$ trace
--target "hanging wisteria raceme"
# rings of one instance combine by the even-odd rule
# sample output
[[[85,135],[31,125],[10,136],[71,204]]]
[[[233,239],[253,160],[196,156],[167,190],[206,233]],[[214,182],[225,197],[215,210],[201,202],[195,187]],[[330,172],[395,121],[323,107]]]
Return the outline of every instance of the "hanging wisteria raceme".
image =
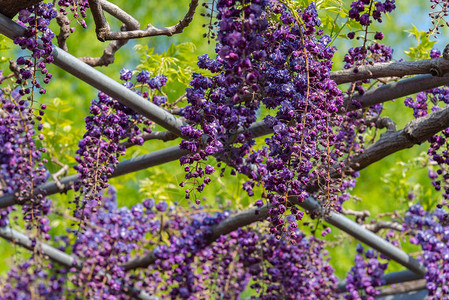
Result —
[[[108,187],[108,181],[118,162],[118,157],[125,155],[126,147],[119,143],[127,138],[131,144],[142,145],[144,141],[141,136],[142,131],[137,125],[142,124],[146,132],[151,133],[150,126],[152,122],[100,91],[97,99],[94,99],[90,107],[91,116],[85,118],[87,132],[79,143],[76,159],[78,165],[74,167],[79,175],[78,180],[75,184],[74,189],[81,192],[74,199],[76,206],[73,214],[82,221],[89,219],[91,214],[96,211],[96,206],[100,206],[102,200],[101,191]],[[121,79],[125,81],[124,86],[135,91],[144,98],[148,99],[150,94],[147,90],[160,90],[165,84],[168,79],[164,76],[157,76],[150,79],[148,71],[142,71],[136,75],[136,84],[132,82],[132,74],[130,70],[124,69],[121,73]]]
[[[165,216],[170,214],[170,218],[161,222],[156,217],[151,230],[154,237],[163,242],[153,249],[155,257],[154,263],[140,273],[139,278],[144,278],[144,282],[139,283],[135,286],[144,289],[150,294],[171,296],[171,298],[196,299],[221,297],[225,299],[232,299],[249,287],[264,299],[271,299],[283,296],[289,299],[296,299],[301,295],[311,299],[319,299],[330,296],[335,289],[337,280],[323,253],[323,242],[313,238],[306,237],[303,233],[296,231],[296,245],[285,241],[279,241],[272,236],[261,233],[255,233],[251,228],[245,229],[241,228],[219,238],[211,244],[209,239],[213,228],[231,215],[229,211],[211,214],[207,213],[207,208],[192,206],[190,210],[169,208],[162,201],[155,205],[151,200],[145,200],[144,207],[148,210],[154,209]],[[309,280],[315,276],[317,280]]]
[[[130,259],[131,253],[142,246],[146,240],[148,232],[154,236],[158,234],[161,226],[161,222],[157,214],[152,209],[155,200],[143,200],[143,204],[138,204],[130,208],[117,208],[115,187],[111,186],[104,192],[102,199],[104,205],[98,208],[98,212],[90,217],[89,222],[72,247],[72,254],[83,259],[81,272],[77,272],[76,268],[71,269],[68,279],[75,287],[77,297],[90,299],[99,298],[129,299],[124,292],[130,290],[129,286],[135,285],[135,278],[126,274],[124,268],[120,266]],[[88,215],[93,207],[86,206],[84,215]]]
[[[83,28],[87,28],[87,26],[85,21],[86,15],[87,17],[86,10],[89,8],[89,4],[87,0],[74,0],[70,1],[66,0],[59,0],[58,3],[59,8],[59,12],[63,14],[65,16],[66,16],[70,13],[66,10],[69,9],[71,14],[72,14],[77,23],[81,25]],[[67,18],[64,25],[69,26],[71,21]],[[70,29],[70,33],[73,33],[75,31],[75,27],[71,27]]]
[[[98,213],[92,216],[87,226],[81,233],[77,233],[77,238],[75,244],[69,244],[72,239],[71,234],[74,231],[69,229],[69,236],[54,236],[54,242],[60,251],[71,251],[76,263],[70,268],[47,263],[36,253],[27,261],[11,270],[8,275],[10,279],[2,290],[2,296],[6,299],[29,299],[36,296],[52,299],[60,299],[70,295],[78,299],[135,299],[136,294],[131,287],[136,283],[136,277],[127,275],[121,265],[130,259],[130,254],[135,250],[142,247],[148,233],[155,237],[160,232],[161,222],[157,213],[152,210],[155,200],[148,199],[130,208],[117,208],[115,187],[110,186],[103,197],[104,205],[98,209]],[[87,206],[84,210],[91,210]]]
[[[36,221],[41,220],[39,226],[47,239],[50,238],[48,232],[50,228],[42,225],[48,225],[48,219],[42,216],[48,214],[51,204],[50,200],[46,199],[43,194],[35,189],[49,178],[49,174],[44,165],[47,161],[41,157],[47,149],[37,146],[34,139],[38,131],[42,129],[42,124],[36,125],[29,101],[23,100],[18,89],[11,90],[5,88],[0,90],[0,148],[1,192],[4,194],[13,193],[19,201],[23,201],[22,209],[25,221]],[[1,210],[0,226],[6,226],[10,224],[9,218],[9,214],[14,208],[6,208]],[[43,138],[42,134],[38,134],[39,138]],[[27,226],[32,227],[31,222]]]
[[[8,273],[9,280],[2,286],[2,299],[30,299],[32,296],[52,300],[63,299],[66,291],[65,287],[67,279],[66,276],[67,270],[63,269],[59,269],[56,265],[49,263],[45,264],[45,266],[40,266],[36,262],[34,256],[26,261],[12,268]]]
[[[423,252],[418,258],[428,268],[425,277],[427,283],[428,299],[446,299],[449,295],[449,238],[449,215],[445,209],[437,208],[432,212],[426,211],[420,204],[414,204],[405,215],[404,232],[412,230],[417,233],[410,237],[410,242],[420,246]]]
[[[332,268],[326,259],[327,251],[324,251],[324,242],[314,237],[308,237],[303,233],[296,230],[294,239],[289,241],[280,241],[272,235],[263,235],[259,236],[253,232],[246,232],[239,237],[239,242],[242,246],[242,252],[240,255],[240,259],[247,268],[252,280],[250,287],[256,291],[261,299],[297,299],[301,298],[314,299],[329,299],[333,297],[338,297],[335,293],[337,279]]]
[[[385,271],[388,266],[388,262],[383,264],[379,262],[379,254],[369,248],[365,253],[363,247],[359,244],[357,247],[357,253],[355,257],[355,265],[350,270],[346,278],[346,286],[347,294],[345,295],[345,299],[373,299],[380,294],[379,287],[384,284],[382,277]],[[363,290],[364,294],[361,294]]]
[[[360,32],[351,32],[347,34],[348,38],[353,39],[359,34],[361,35],[356,37],[364,42],[361,46],[350,48],[344,57],[345,69],[353,69],[356,74],[360,66],[383,62],[388,62],[392,60],[393,50],[389,47],[378,42],[383,39],[383,32],[378,32],[374,33],[369,31],[369,27],[373,21],[382,22],[382,14],[391,13],[395,8],[395,1],[385,0],[387,1],[352,1],[348,17],[356,21],[362,25],[363,30]],[[383,109],[383,104],[377,104],[366,110],[355,110],[347,114],[339,135],[343,135],[346,141],[345,145],[350,147],[345,152],[350,153],[349,157],[357,153],[363,152],[365,143],[363,134],[368,127],[374,127],[376,121],[379,117]],[[356,92],[362,96],[365,92],[365,87],[372,82],[370,79],[353,82],[345,93],[350,100],[346,102],[357,108],[361,108],[361,104],[356,100],[351,100]]]
[[[52,19],[56,17],[56,12],[51,3],[42,3],[42,2],[21,11],[19,13],[18,23],[26,27],[26,31],[24,36],[15,38],[14,43],[19,45],[23,49],[29,49],[32,53],[30,58],[19,57],[17,60],[17,77],[17,83],[23,87],[19,92],[23,95],[30,95],[30,100],[34,100],[34,90],[37,89],[40,94],[45,94],[46,90],[41,86],[40,77],[44,77],[43,81],[46,85],[52,77],[46,68],[46,64],[53,62],[53,58],[51,54],[53,50],[52,45],[52,40],[55,36],[48,26]],[[27,81],[31,81],[30,85]]]
[[[373,19],[374,20],[380,23],[382,22],[382,13],[389,13],[395,9],[395,0],[384,0],[386,1],[378,0],[374,1],[370,0],[356,0],[351,3],[351,7],[348,17],[357,21],[363,26],[367,26],[371,24]]]
[[[42,217],[49,213],[51,203],[42,192],[37,191],[37,187],[42,184],[48,179],[49,175],[44,165],[47,161],[41,158],[46,149],[37,145],[35,139],[43,140],[44,136],[38,133],[42,128],[42,117],[45,113],[46,104],[37,104],[36,93],[45,94],[46,90],[41,86],[42,82],[47,84],[52,76],[46,68],[46,64],[53,61],[52,52],[52,39],[55,34],[47,27],[56,15],[52,5],[48,3],[40,3],[19,12],[18,23],[26,27],[25,36],[14,38],[14,43],[18,45],[23,49],[28,49],[32,53],[30,57],[20,57],[14,62],[10,61],[10,68],[13,72],[16,79],[15,84],[0,75],[1,81],[9,84],[4,88],[0,89],[0,127],[1,137],[0,146],[1,152],[0,156],[1,170],[0,180],[2,193],[13,193],[18,201],[22,203],[24,218],[27,222],[27,228],[37,227],[45,239],[50,239],[48,232],[50,230],[48,217]],[[1,210],[0,225],[4,226],[9,225],[8,214],[14,208],[7,208]]]
[[[251,187],[260,182],[265,190],[264,198],[273,206],[269,212],[272,225],[271,232],[279,236],[288,229],[293,233],[296,228],[287,225],[283,216],[290,204],[287,200],[289,196],[296,196],[300,203],[309,195],[306,186],[319,180],[321,188],[315,196],[327,206],[339,206],[336,200],[341,190],[341,185],[338,180],[332,180],[329,175],[331,167],[338,163],[341,154],[338,149],[333,150],[338,141],[334,127],[340,127],[343,118],[337,114],[343,102],[341,92],[329,77],[335,47],[329,46],[330,38],[317,29],[321,24],[313,3],[301,12],[279,3],[271,7],[273,13],[281,20],[280,24],[273,24],[267,38],[266,57],[261,68],[264,81],[262,86],[264,96],[261,100],[267,108],[276,110],[276,115],[264,117],[265,124],[274,130],[274,135],[265,140],[267,147],[248,155],[243,165],[239,168],[240,172],[247,174],[252,181],[248,182],[248,191],[251,192]],[[300,219],[303,213],[295,209],[296,218]],[[257,171],[247,168],[251,165],[256,165]]]
[[[198,66],[213,73],[220,73],[212,77],[203,76],[195,73],[191,82],[191,87],[186,90],[187,99],[190,105],[186,107],[184,116],[191,122],[193,126],[184,127],[182,134],[192,140],[181,142],[181,148],[191,151],[191,155],[181,158],[181,164],[194,164],[194,167],[186,166],[186,179],[194,186],[186,190],[186,198],[190,198],[190,193],[201,192],[211,180],[206,176],[216,171],[209,165],[203,165],[202,160],[206,160],[208,156],[225,151],[227,157],[233,158],[231,151],[225,144],[229,136],[234,134],[240,128],[247,128],[256,121],[256,114],[260,101],[254,94],[258,92],[260,88],[258,84],[261,78],[258,65],[265,59],[266,54],[263,49],[266,43],[263,35],[268,24],[266,19],[261,16],[266,5],[265,1],[217,1],[219,27],[217,38],[219,44],[216,50],[218,55],[216,60],[210,60],[207,54],[199,57]],[[249,133],[237,135],[232,142],[241,144],[239,151],[244,154],[248,152],[253,143]],[[207,138],[203,140],[202,134],[207,134]],[[199,129],[194,129],[195,125],[199,125]],[[204,177],[203,182],[199,179]]]
[[[187,92],[187,97],[190,104],[186,109],[185,117],[199,128],[190,126],[183,129],[183,134],[193,139],[180,145],[193,153],[181,159],[182,164],[196,163],[194,167],[186,165],[186,179],[192,179],[198,193],[211,181],[207,175],[202,183],[197,179],[214,171],[209,165],[204,167],[200,161],[217,152],[224,152],[219,158],[250,178],[242,187],[252,196],[255,185],[262,185],[264,190],[263,199],[256,202],[258,206],[268,201],[273,207],[269,210],[272,224],[272,232],[280,237],[287,228],[283,215],[291,204],[286,199],[294,194],[300,202],[309,196],[306,186],[318,181],[321,188],[317,195],[326,206],[339,208],[346,197],[338,196],[353,183],[343,183],[338,179],[332,180],[329,174],[332,167],[343,168],[339,160],[348,146],[343,134],[339,135],[335,128],[342,127],[344,118],[336,113],[342,111],[343,98],[335,83],[329,77],[335,47],[328,46],[331,38],[316,28],[321,24],[313,3],[302,11],[296,11],[288,5],[275,1],[268,2],[256,1],[241,3],[237,1],[219,1],[217,5],[219,22],[217,60],[211,60],[206,56],[200,56],[198,66],[218,74],[212,77],[195,75]],[[274,135],[265,140],[267,146],[257,150],[249,133],[237,134],[230,142],[226,138],[240,127],[247,128],[254,122],[261,102],[267,109],[275,111],[274,116],[269,115],[264,118],[265,124],[274,130]],[[298,220],[302,218],[302,212],[295,208]],[[187,189],[187,199],[195,189]]]
[[[357,34],[357,39],[361,39],[363,43],[361,46],[350,48],[344,57],[345,69],[353,68],[356,74],[359,66],[366,65],[371,65],[375,63],[391,61],[393,52],[391,47],[381,44],[378,41],[382,40],[384,36],[382,32],[378,32],[374,33],[369,31],[369,27],[373,21],[382,22],[382,14],[390,13],[396,8],[394,0],[376,1],[369,1],[357,0],[352,2],[348,17],[360,23],[363,29],[359,32],[351,32],[347,35],[349,39],[354,39]],[[350,87],[346,93],[351,99],[356,91],[362,96],[365,92],[364,84],[370,83],[370,80],[363,80],[352,83]],[[382,107],[378,106],[374,108],[374,114],[380,114]],[[360,104],[356,101],[352,101],[352,105],[360,108]],[[357,144],[363,144],[363,140],[361,142]]]

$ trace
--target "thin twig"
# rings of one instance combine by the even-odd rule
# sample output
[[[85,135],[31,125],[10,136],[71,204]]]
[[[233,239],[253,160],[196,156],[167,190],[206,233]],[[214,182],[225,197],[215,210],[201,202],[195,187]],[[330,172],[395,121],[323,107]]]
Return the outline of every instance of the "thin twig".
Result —
[[[97,35],[101,32],[110,30],[110,28],[103,13],[104,10],[124,23],[121,28],[122,32],[129,30],[137,30],[140,26],[139,22],[130,15],[117,6],[105,0],[96,0],[94,1],[89,1],[94,19],[97,26]],[[128,42],[128,39],[124,39],[120,40],[114,40],[105,49],[101,57],[80,57],[79,59],[91,66],[106,66],[113,63],[115,59],[115,53],[124,45]],[[99,28],[98,24],[101,24]]]
[[[156,131],[154,132],[141,134],[141,135],[137,137],[141,137],[144,141],[153,140],[160,140],[166,142],[178,138],[178,136],[173,133],[169,131]],[[125,146],[127,148],[131,148],[129,147],[135,146],[135,144],[128,140],[127,141],[120,144],[121,145]]]
[[[56,20],[60,28],[60,31],[57,37],[58,45],[59,47],[65,51],[68,51],[67,43],[67,39],[68,39],[71,33],[70,22],[69,18],[62,12],[58,9]]]
[[[106,18],[104,17],[102,3],[104,0],[89,0],[89,2],[94,20],[96,25],[97,38],[101,41],[112,40],[127,40],[131,39],[163,35],[170,36],[181,33],[192,21],[196,8],[198,5],[198,0],[191,0],[188,11],[184,18],[174,25],[169,27],[157,28],[150,24],[146,29],[135,29],[128,31],[116,32],[112,32]],[[129,15],[122,11],[116,11],[116,15],[113,15],[124,22]]]
[[[356,217],[356,219],[355,221],[360,224],[363,223],[366,218],[370,216],[370,212],[368,210],[358,211],[353,210],[349,209],[342,209],[341,214],[346,215],[352,215]]]

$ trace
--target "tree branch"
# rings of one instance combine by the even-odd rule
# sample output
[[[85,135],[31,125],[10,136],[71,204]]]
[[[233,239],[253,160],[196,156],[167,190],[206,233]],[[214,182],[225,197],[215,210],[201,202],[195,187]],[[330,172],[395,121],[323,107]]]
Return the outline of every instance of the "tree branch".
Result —
[[[361,224],[359,223],[364,222],[365,219],[370,216],[370,212],[368,210],[358,211],[353,210],[349,209],[342,209],[341,214],[346,215],[352,215],[356,217],[355,222]]]
[[[389,63],[378,63],[371,65],[364,65],[356,68],[334,71],[330,72],[330,78],[334,80],[338,84],[340,84],[358,81],[366,79],[370,79],[386,77],[401,77],[409,75],[424,74],[430,74],[434,76],[441,76],[449,71],[449,60],[442,57],[437,58],[417,61],[387,62]]]
[[[94,1],[94,6],[90,8],[96,24],[97,36],[101,33],[110,30],[110,28],[103,13],[104,10],[124,23],[121,29],[123,31],[132,30],[136,30],[140,28],[140,25],[138,21],[124,11],[119,7],[105,0]],[[115,53],[124,45],[128,42],[127,38],[122,40],[114,40],[105,49],[101,57],[79,57],[80,60],[92,66],[106,66],[113,63],[115,59]],[[90,0],[88,4],[92,4]]]
[[[368,230],[372,231],[372,232],[376,233],[383,229],[391,229],[397,231],[403,231],[404,228],[403,228],[402,224],[398,223],[399,222],[383,221],[378,221],[377,223],[371,224],[366,224],[360,225],[363,227]]]
[[[409,95],[441,86],[449,84],[449,73],[447,73],[441,77],[436,77],[429,75],[421,75],[391,83],[368,91],[362,96],[358,95],[351,98],[345,96],[344,106],[348,111],[352,111],[361,107],[353,104],[355,102],[359,102],[362,108],[366,108],[374,105]]]
[[[382,134],[379,140],[369,147],[362,153],[356,156],[349,161],[349,167],[355,171],[363,169],[375,162],[395,152],[411,147],[416,144],[421,144],[437,133],[444,129],[449,127],[449,106],[444,107],[423,117],[410,121],[403,129],[394,132],[388,131]],[[335,172],[330,176],[338,176]]]
[[[396,130],[396,125],[392,119],[388,117],[379,117],[376,121],[375,123],[376,127],[380,129],[385,128],[387,129],[387,132],[395,132]]]
[[[153,140],[160,140],[165,142],[173,140],[177,138],[178,138],[178,136],[169,131],[156,131],[154,132],[141,134],[139,137],[141,137],[144,141]],[[124,147],[129,148],[131,147],[136,145],[135,144],[131,142],[129,140],[120,144],[120,145],[126,146]]]
[[[58,46],[65,51],[68,51],[67,42],[66,42],[69,37],[71,33],[70,25],[70,21],[68,17],[63,13],[59,10],[58,9],[56,19],[57,23],[60,28],[60,32],[57,36]]]
[[[12,19],[19,11],[43,1],[44,0],[0,0],[0,13]]]
[[[100,41],[113,40],[124,40],[162,35],[171,36],[183,32],[184,28],[188,26],[193,19],[196,8],[198,5],[198,0],[191,0],[188,11],[184,18],[174,25],[169,27],[157,28],[150,24],[146,29],[138,30],[139,29],[122,32],[112,32],[107,21],[102,12],[102,5],[100,5],[100,0],[89,0],[89,2],[96,26],[97,37]],[[124,12],[115,11],[116,17],[123,21],[129,16]]]

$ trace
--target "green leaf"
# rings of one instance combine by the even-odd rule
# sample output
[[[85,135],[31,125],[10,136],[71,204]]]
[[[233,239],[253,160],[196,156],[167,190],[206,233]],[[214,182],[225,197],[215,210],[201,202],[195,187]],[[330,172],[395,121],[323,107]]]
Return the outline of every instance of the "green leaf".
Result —
[[[409,33],[409,37],[413,36],[416,40],[418,44],[414,47],[410,47],[408,51],[404,51],[405,54],[410,57],[411,60],[421,60],[430,58],[430,51],[434,45],[438,41],[430,41],[426,31],[419,31],[414,24],[412,29],[404,31]]]

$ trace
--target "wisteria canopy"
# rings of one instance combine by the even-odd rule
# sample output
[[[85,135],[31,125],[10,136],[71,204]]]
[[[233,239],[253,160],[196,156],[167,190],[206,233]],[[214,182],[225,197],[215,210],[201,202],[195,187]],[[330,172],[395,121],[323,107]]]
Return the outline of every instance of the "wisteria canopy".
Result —
[[[103,0],[0,0],[0,238],[0,299],[449,299],[449,48],[447,44],[449,5],[447,0],[408,1],[382,0],[221,0],[111,1]]]

